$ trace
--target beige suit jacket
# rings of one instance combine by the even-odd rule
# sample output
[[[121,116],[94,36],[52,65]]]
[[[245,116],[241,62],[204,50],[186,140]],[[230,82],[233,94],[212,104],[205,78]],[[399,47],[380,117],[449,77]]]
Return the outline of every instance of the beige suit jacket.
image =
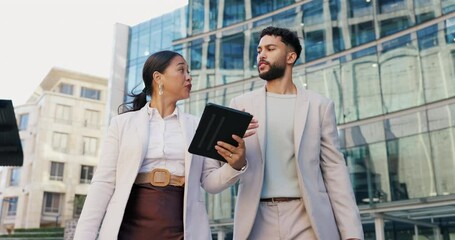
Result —
[[[103,146],[103,154],[92,181],[76,230],[75,240],[87,240],[96,239],[99,229],[99,239],[105,240],[117,239],[118,232],[120,227],[130,192],[143,160],[148,146],[149,120],[146,106],[140,110],[119,115],[112,118],[107,137]],[[200,156],[193,155],[186,151],[185,156],[184,231],[184,239],[189,240],[211,239],[208,216],[206,211],[205,198],[202,188],[211,193],[218,193],[231,185],[237,180],[236,178],[241,172],[235,170],[227,164],[221,166],[219,161],[204,158]],[[199,120],[193,116],[179,111],[179,120],[182,127],[187,149],[195,132]]]
[[[363,239],[363,232],[359,214],[348,173],[346,163],[342,154],[339,150],[339,143],[333,101],[314,92],[298,88],[295,110],[295,118],[289,120],[294,122],[294,147],[297,164],[300,190],[314,230],[318,238],[322,240],[331,240],[353,238]],[[247,239],[253,225],[257,211],[263,182],[264,166],[266,111],[266,93],[265,87],[237,97],[231,101],[231,107],[238,109],[244,109],[255,117],[260,124],[256,134],[246,139],[246,158],[248,162],[248,168],[240,177],[238,197],[236,203],[234,227],[234,239],[239,240]]]

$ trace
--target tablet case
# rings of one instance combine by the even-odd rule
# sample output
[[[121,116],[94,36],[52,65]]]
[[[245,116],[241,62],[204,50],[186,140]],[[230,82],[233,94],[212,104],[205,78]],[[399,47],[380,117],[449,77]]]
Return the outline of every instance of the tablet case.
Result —
[[[7,99],[0,99],[0,166],[17,166],[19,167],[23,165],[23,151],[18,128],[15,115],[14,108],[11,100]]]
[[[215,148],[217,141],[222,141],[238,147],[238,143],[232,137],[233,134],[243,137],[253,116],[251,114],[231,108],[212,103],[208,103],[205,108],[195,134],[189,147],[188,151],[191,153],[207,157],[221,161],[226,162],[226,161],[222,156],[218,154]]]

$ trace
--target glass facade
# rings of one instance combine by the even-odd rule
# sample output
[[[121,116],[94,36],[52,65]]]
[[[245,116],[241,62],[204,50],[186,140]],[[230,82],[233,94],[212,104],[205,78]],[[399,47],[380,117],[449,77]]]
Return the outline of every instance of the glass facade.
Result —
[[[139,24],[130,28],[127,47],[128,57],[126,64],[125,89],[124,101],[130,101],[128,94],[132,92],[136,93],[142,91],[143,87],[142,74],[142,68],[148,56],[153,53],[162,50],[172,50],[181,53],[185,56],[182,50],[182,46],[173,46],[171,41],[187,36],[186,30],[187,26],[187,9],[185,6],[184,8],[175,10],[175,11]]]
[[[256,63],[256,50],[261,30],[269,25],[289,28],[300,37],[303,48],[301,56],[294,69],[293,80],[298,85],[334,99],[342,151],[348,164],[357,201],[362,214],[366,239],[374,239],[379,235],[375,230],[375,217],[378,209],[383,209],[383,228],[387,239],[410,239],[414,236],[430,236],[437,227],[443,239],[455,239],[454,205],[455,199],[455,76],[455,0],[324,0],[304,1],[190,0],[187,8],[132,27],[130,35],[126,91],[141,82],[141,68],[148,54],[163,49],[172,49],[183,54],[190,65],[193,82],[192,97],[182,104],[186,111],[199,116],[209,101],[227,106],[233,97],[264,86],[264,81],[258,78]],[[230,237],[237,188],[235,186],[218,195],[206,195],[207,207],[212,220],[214,233],[218,232],[217,238]],[[399,219],[403,217],[415,221],[411,223]],[[173,24],[163,24],[165,18]]]

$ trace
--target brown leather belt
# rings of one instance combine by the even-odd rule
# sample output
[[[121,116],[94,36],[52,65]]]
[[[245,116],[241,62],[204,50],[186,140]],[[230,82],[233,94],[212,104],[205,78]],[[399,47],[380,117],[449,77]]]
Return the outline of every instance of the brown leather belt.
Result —
[[[163,187],[170,185],[175,186],[183,186],[185,182],[185,180],[184,176],[179,176],[173,175],[167,170],[158,168],[151,171],[152,172],[139,173],[136,178],[135,183],[138,184],[149,183],[154,186]]]
[[[299,200],[302,198],[296,197],[273,197],[275,198],[270,198],[260,199],[261,202],[271,202],[275,203],[276,202],[286,202],[295,200]]]

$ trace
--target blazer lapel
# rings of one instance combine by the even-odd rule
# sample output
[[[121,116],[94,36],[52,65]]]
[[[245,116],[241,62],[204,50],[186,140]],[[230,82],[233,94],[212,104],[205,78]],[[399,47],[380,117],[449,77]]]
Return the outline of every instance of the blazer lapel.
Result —
[[[309,105],[309,101],[305,93],[305,90],[301,88],[297,87],[297,97],[295,105],[294,126],[294,135],[295,153],[296,159],[299,155],[300,146],[301,142],[303,133],[308,115]]]
[[[149,116],[147,110],[147,106],[144,106],[143,108],[138,111],[138,116],[133,119],[132,121],[136,129],[137,136],[141,145],[141,153],[140,158],[142,162],[142,158],[143,160],[147,151],[149,139]]]
[[[187,115],[185,115],[179,108],[179,120],[182,130],[183,135],[185,142],[185,160],[184,158],[185,164],[185,178],[186,182],[188,181],[188,177],[189,175],[192,158],[192,154],[187,151],[187,149],[190,144],[192,140],[193,135],[193,131],[195,127],[192,120],[191,122]]]
[[[184,140],[185,152],[184,160],[185,176],[185,182],[184,189],[185,187],[185,192],[188,192],[189,184],[189,175],[192,161],[192,157],[193,155],[187,151],[189,145],[190,145],[193,135],[193,131],[196,127],[191,119],[179,109],[179,120]],[[184,194],[184,209],[188,208],[187,207],[187,195],[189,194]],[[186,223],[187,217],[187,212],[188,211],[184,210],[183,215],[183,222]]]
[[[258,121],[260,125],[258,129],[257,130],[257,136],[261,152],[261,156],[265,156],[265,152],[266,130],[266,98],[265,85],[261,90],[257,92],[257,96],[253,96],[252,101],[256,102],[251,105],[254,106],[256,114],[254,116]]]

